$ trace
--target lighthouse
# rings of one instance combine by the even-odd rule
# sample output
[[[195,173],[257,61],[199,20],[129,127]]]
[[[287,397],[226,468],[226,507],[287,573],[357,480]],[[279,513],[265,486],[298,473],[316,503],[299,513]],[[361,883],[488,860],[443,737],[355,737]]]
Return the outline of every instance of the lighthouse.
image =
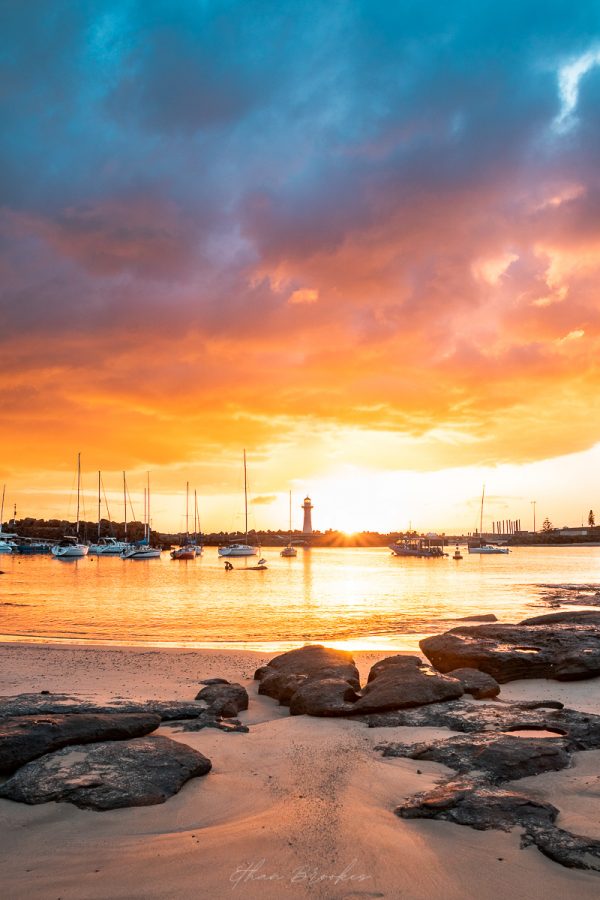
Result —
[[[304,512],[303,529],[303,535],[311,535],[313,530],[312,525],[311,512],[313,508],[310,498],[307,496],[304,500],[302,508]]]

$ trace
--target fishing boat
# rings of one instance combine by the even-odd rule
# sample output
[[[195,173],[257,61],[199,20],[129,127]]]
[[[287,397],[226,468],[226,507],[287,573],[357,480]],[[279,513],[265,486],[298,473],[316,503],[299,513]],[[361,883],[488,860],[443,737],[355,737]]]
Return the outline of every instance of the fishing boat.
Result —
[[[443,558],[448,555],[443,550],[444,543],[443,539],[433,538],[425,537],[427,538],[404,538],[398,540],[388,547],[396,557],[409,557],[435,559]]]
[[[89,546],[80,542],[79,538],[80,524],[80,504],[81,482],[81,454],[78,452],[77,463],[77,508],[76,537],[66,536],[58,543],[51,548],[51,553],[55,558],[66,559],[82,558],[88,555],[89,550]]]
[[[508,547],[502,547],[495,544],[490,544],[485,541],[483,537],[483,516],[485,493],[485,485],[483,485],[480,513],[480,517],[479,538],[468,542],[467,548],[469,554],[489,555],[496,554],[508,554],[510,551]]]
[[[224,546],[218,548],[218,555],[221,557],[247,557],[257,555],[259,547],[248,545],[248,509],[246,452],[244,448],[243,455],[244,479],[245,520],[245,542],[234,543]]]
[[[178,560],[183,559],[187,560],[196,558],[196,546],[190,542],[189,527],[189,481],[186,484],[186,539],[179,547],[171,551],[170,555],[172,559]]]
[[[281,551],[280,555],[283,557],[287,557],[289,558],[297,556],[297,550],[292,544],[292,495],[290,489],[289,496],[289,540],[287,546]]]
[[[121,554],[121,559],[147,560],[161,557],[161,548],[151,547],[150,542],[151,531],[150,524],[150,481],[148,472],[147,481],[147,486],[144,490],[144,536],[141,540],[129,545]]]

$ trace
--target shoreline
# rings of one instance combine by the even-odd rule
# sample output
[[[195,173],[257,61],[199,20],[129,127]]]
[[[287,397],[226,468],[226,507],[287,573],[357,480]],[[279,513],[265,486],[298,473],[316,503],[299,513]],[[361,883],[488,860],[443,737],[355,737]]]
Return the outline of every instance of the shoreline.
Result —
[[[291,715],[273,699],[258,694],[253,670],[275,654],[250,651],[31,644],[0,642],[0,694],[7,696],[44,690],[96,699],[193,699],[202,678],[221,677],[244,684],[250,696],[249,709],[238,716],[249,728],[248,734],[228,734],[211,728],[188,733],[163,725],[156,733],[187,744],[212,759],[213,769],[205,778],[193,779],[164,804],[99,812],[78,809],[67,802],[33,806],[0,799],[0,825],[3,835],[0,857],[5,895],[13,900],[172,900],[241,896],[252,900],[280,900],[285,897],[322,900],[376,897],[410,900],[531,900],[539,897],[596,900],[600,883],[598,873],[567,869],[546,858],[535,848],[520,849],[520,831],[478,831],[447,822],[401,819],[393,813],[398,804],[419,791],[431,789],[449,770],[437,762],[383,757],[375,748],[383,741],[419,741],[453,734],[444,728],[374,727],[352,720]],[[557,802],[564,826],[600,839],[598,816],[600,750],[577,754],[573,767],[529,779],[540,799]],[[581,710],[600,713],[598,680],[560,683],[537,679],[503,684],[501,698],[513,701],[552,697]],[[354,651],[363,682],[371,666],[390,651]]]

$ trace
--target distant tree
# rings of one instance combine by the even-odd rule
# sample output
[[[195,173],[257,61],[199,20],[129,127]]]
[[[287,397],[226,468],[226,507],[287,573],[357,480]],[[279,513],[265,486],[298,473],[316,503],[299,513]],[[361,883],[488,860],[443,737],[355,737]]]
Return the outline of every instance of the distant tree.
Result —
[[[554,530],[554,527],[548,518],[545,518],[545,519],[542,525],[542,531],[545,532],[549,532]]]
[[[590,509],[588,516],[588,524],[591,528],[595,526],[595,518],[594,513],[592,509]]]

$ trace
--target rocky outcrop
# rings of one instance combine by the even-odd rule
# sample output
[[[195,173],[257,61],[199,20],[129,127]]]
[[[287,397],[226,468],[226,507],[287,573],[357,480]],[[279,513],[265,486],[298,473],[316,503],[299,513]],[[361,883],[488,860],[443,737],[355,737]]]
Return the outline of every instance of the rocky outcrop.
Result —
[[[563,611],[545,614],[525,619],[518,624],[523,625],[530,625],[567,624],[590,624],[600,626],[600,611],[594,610],[568,611]]]
[[[394,656],[384,658],[373,665],[370,670],[367,682],[369,683],[374,680],[377,676],[382,674],[392,668],[407,668],[411,669],[418,668],[423,668],[427,665],[421,658],[411,655],[403,655],[399,654]]]
[[[271,660],[268,664],[256,670],[254,678],[261,682],[266,675],[274,672],[285,675],[304,676],[335,677],[342,678],[357,690],[360,688],[359,673],[349,652],[337,650],[319,645],[308,645],[280,655]]]
[[[364,689],[360,698],[353,706],[353,715],[390,710],[397,710],[454,699],[463,695],[463,688],[460,680],[437,673],[427,665],[401,662],[402,657],[393,657],[397,662],[382,666],[378,663],[379,669]]]
[[[248,709],[248,694],[243,685],[219,682],[207,686],[200,690],[195,699],[206,703],[214,714],[226,718],[233,718],[241,711]]]
[[[290,701],[290,715],[305,715],[329,717],[353,714],[354,704],[358,697],[352,686],[346,681],[340,678],[328,677],[321,679],[314,677],[309,679],[294,692]]]
[[[146,737],[125,741],[77,745],[63,749],[26,764],[0,787],[0,797],[29,804],[38,804],[51,801],[72,803],[82,809],[105,810],[162,803],[177,792],[191,778],[207,774],[211,767],[211,762],[199,752],[183,744],[164,737]]]
[[[166,701],[152,700],[141,702],[126,700],[115,701],[105,704],[101,704],[78,697],[44,691],[39,693],[22,694],[12,697],[0,696],[0,719],[13,716],[68,713],[73,714],[156,714],[164,721],[172,719],[194,718],[203,714],[207,708],[207,703],[195,701]]]
[[[492,676],[478,670],[470,668],[459,668],[446,673],[451,677],[458,679],[461,683],[465,692],[471,695],[476,699],[481,699],[492,698],[496,696],[500,693],[500,686]]]
[[[445,739],[414,744],[392,743],[380,745],[377,749],[386,757],[400,757],[438,762],[461,774],[476,770],[484,775],[487,781],[495,784],[515,780],[549,771],[557,771],[570,766],[571,758],[564,738],[524,738],[495,732],[470,735],[460,735]]]
[[[425,818],[446,820],[480,830],[493,829],[508,831],[517,826],[548,826],[554,823],[559,811],[553,805],[536,800],[517,792],[472,782],[465,778],[445,782],[428,792],[417,794],[395,809],[396,814],[403,818]]]
[[[137,714],[116,713],[95,715],[89,714],[54,714],[31,716],[22,716],[0,719],[0,774],[10,774],[22,765],[43,755],[70,745],[123,740],[144,736],[157,729],[161,721],[158,715],[149,713]]]
[[[462,621],[466,622],[470,621],[479,622],[497,622],[498,620],[495,614],[481,614],[477,615],[464,616],[456,619],[453,621]]]
[[[300,674],[290,674],[280,673],[275,670],[270,670],[263,675],[259,683],[258,693],[279,700],[280,705],[289,705],[292,697],[297,690],[309,680],[309,676]],[[315,678],[327,677],[327,670],[323,670],[326,675],[315,674]]]
[[[439,670],[446,673],[458,668],[469,667],[488,673],[500,683],[522,678],[551,678],[559,680],[576,680],[600,675],[600,626],[589,624],[553,623],[549,625],[495,625],[463,626],[420,641],[420,647],[432,664]]]

